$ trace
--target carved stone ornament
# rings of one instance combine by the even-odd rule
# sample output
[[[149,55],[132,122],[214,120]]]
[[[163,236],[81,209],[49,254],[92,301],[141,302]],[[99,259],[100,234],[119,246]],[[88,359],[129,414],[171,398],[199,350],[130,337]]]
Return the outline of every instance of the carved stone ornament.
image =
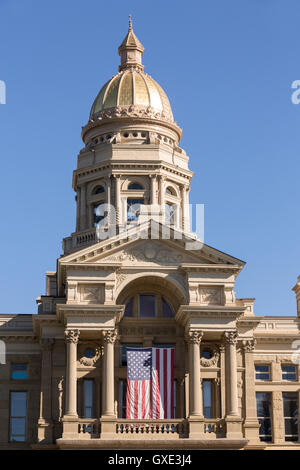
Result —
[[[85,365],[83,366],[91,367],[95,366],[98,360],[102,357],[104,349],[103,346],[99,345],[89,344],[84,343],[81,348],[80,351],[80,356],[81,356],[79,360],[80,364]],[[84,351],[87,347],[91,347],[94,350],[95,354],[94,356],[90,358],[84,356]]]
[[[199,345],[203,336],[203,332],[201,331],[189,331],[186,335],[186,337],[185,338],[188,343],[197,344]]]
[[[105,343],[112,343],[112,344],[116,342],[117,341],[119,337],[118,332],[117,330],[105,330],[103,333],[104,344]]]
[[[254,351],[256,343],[256,340],[254,339],[250,339],[252,340],[243,340],[242,344],[245,352],[250,352]]]
[[[156,110],[150,106],[145,107],[136,105],[130,105],[126,106],[119,106],[107,109],[93,115],[92,121],[98,120],[98,121],[117,118],[143,118],[163,120],[172,123],[174,123],[173,119],[168,115],[164,112],[160,112]]]
[[[103,303],[104,301],[104,285],[81,285],[80,287],[79,285],[80,297],[80,301],[82,302],[99,304],[97,303]]]
[[[212,357],[208,359],[209,358],[201,357],[200,360],[201,366],[206,367],[212,367],[217,365],[219,358],[220,355],[219,352],[218,348],[215,346],[209,346],[209,350],[210,349],[212,353]]]
[[[236,345],[237,343],[237,332],[235,331],[231,331],[229,332],[225,332],[224,334],[226,342],[232,345]]]
[[[221,303],[221,290],[220,288],[216,288],[206,287],[207,288],[200,287],[199,291],[200,297],[200,301],[202,304],[213,305],[220,305]]]
[[[77,344],[79,339],[79,330],[75,329],[73,330],[66,330],[65,333],[65,341],[68,343],[73,343]]]

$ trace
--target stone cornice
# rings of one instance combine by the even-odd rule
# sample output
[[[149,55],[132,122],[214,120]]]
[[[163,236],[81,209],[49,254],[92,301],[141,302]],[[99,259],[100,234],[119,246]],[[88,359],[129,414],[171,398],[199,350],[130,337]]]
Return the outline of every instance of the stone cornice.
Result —
[[[99,325],[101,325],[101,319],[105,321],[108,319],[113,320],[117,323],[121,320],[125,307],[124,305],[107,305],[91,304],[87,305],[69,304],[57,304],[57,318],[66,325],[68,318],[76,318],[80,323],[85,324],[86,322],[86,318],[92,316],[95,320],[99,320]]]
[[[105,169],[111,171],[112,175],[115,173],[122,176],[122,171],[127,177],[131,168],[135,173],[138,167],[140,171],[145,171],[145,175],[149,175],[149,172],[159,175],[161,170],[164,170],[170,173],[177,175],[182,178],[186,179],[190,182],[194,174],[192,171],[164,162],[153,161],[141,162],[129,162],[120,160],[116,161],[108,160],[110,161],[101,162],[87,168],[80,168],[73,171],[73,189],[76,190],[77,182],[78,179],[83,179],[87,182],[91,177],[92,181],[98,173],[102,176]]]

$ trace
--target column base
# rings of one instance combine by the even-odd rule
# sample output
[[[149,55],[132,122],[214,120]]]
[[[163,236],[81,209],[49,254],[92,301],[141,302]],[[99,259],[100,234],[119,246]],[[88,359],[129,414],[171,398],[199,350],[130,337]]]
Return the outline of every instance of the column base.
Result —
[[[116,437],[116,424],[117,420],[116,416],[112,415],[110,416],[102,416],[100,419],[101,430],[100,433],[100,438],[109,439],[115,439]]]
[[[50,421],[48,421],[43,418],[39,418],[38,423],[38,443],[49,444],[53,443],[53,423]]]
[[[249,418],[247,419],[246,419],[243,426],[244,430],[245,438],[249,440],[249,444],[251,445],[255,445],[260,444],[259,433],[260,424],[256,418]]]
[[[198,439],[203,439],[205,438],[204,429],[204,420],[203,416],[191,416],[188,418],[189,428],[189,438]]]
[[[230,415],[225,418],[226,428],[226,437],[232,439],[239,439],[243,438],[242,425],[242,419],[238,416],[230,416]]]
[[[71,438],[78,438],[78,416],[76,415],[66,415],[62,418],[63,428],[63,432],[62,437],[70,439]]]

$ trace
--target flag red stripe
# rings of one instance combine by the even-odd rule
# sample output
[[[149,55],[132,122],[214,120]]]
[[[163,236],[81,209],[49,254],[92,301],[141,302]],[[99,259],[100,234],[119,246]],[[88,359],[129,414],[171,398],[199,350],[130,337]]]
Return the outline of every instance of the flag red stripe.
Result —
[[[138,385],[138,381],[134,381],[134,419],[137,419],[138,417]]]
[[[167,356],[168,352],[166,348],[165,350],[164,348],[163,353],[164,366],[163,368],[164,396],[164,401],[163,408],[164,412],[163,419],[167,419],[168,407],[168,373],[167,360]]]
[[[174,354],[175,352],[173,348],[171,351],[171,389],[171,418],[175,418],[174,413],[174,396],[175,392],[174,387]]]
[[[143,380],[142,383],[142,398],[141,396],[142,402],[142,418],[145,418],[145,407],[146,393],[145,380]]]
[[[130,419],[130,385],[131,381],[129,380],[127,380],[127,386],[126,403],[126,418],[129,419]]]
[[[159,385],[160,381],[160,353],[159,349],[156,349],[156,373],[157,377],[156,384],[156,419],[159,419],[160,417],[160,389]]]

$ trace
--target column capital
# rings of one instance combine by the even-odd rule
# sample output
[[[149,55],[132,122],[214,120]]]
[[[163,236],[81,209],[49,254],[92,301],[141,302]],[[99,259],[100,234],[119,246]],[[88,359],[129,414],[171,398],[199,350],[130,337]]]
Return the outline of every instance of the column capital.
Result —
[[[103,333],[103,337],[104,343],[115,343],[119,338],[118,332],[115,328],[115,330],[104,330]]]
[[[149,174],[149,178],[152,179],[156,179],[157,178],[157,174]]]
[[[251,352],[255,349],[256,343],[256,339],[251,339],[249,340],[243,340],[242,343],[243,350],[246,352]]]
[[[196,344],[200,345],[202,337],[203,337],[203,331],[188,331],[185,336],[185,338],[186,342],[192,344]]]
[[[237,341],[237,332],[235,331],[226,331],[224,334],[225,340],[228,344],[232,345],[236,345]]]
[[[68,344],[69,343],[77,344],[79,340],[79,330],[77,329],[73,329],[75,330],[65,330],[65,340]]]

